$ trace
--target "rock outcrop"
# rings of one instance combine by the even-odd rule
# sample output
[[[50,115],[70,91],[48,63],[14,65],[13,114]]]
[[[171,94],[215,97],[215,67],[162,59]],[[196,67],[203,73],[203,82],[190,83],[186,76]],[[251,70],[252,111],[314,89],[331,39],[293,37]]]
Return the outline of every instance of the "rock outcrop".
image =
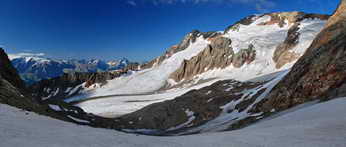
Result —
[[[251,43],[247,49],[241,49],[238,53],[237,52],[234,56],[232,60],[233,64],[234,67],[238,68],[242,67],[245,63],[248,64],[249,64],[255,60],[256,56],[256,51],[253,45]]]
[[[173,73],[171,74],[170,79],[172,79],[176,81],[180,81],[183,79],[190,79],[195,75],[197,75],[209,70],[217,68],[224,68],[230,65],[232,62],[233,57],[234,53],[231,47],[230,48],[231,42],[231,40],[227,38],[221,37],[220,36],[212,39],[211,44],[205,49],[200,53],[196,56],[189,60],[184,60],[180,68]]]
[[[216,36],[215,38],[211,38],[211,44],[206,47],[203,51],[196,56],[188,60],[184,60],[179,69],[170,75],[170,79],[171,79],[177,82],[184,80],[188,81],[193,79],[194,76],[201,74],[209,70],[218,69],[222,69],[227,67],[231,65],[238,68],[242,67],[245,63],[248,64],[255,60],[256,55],[256,51],[253,45],[251,43],[247,49],[242,49],[236,53],[233,52],[231,45],[232,42],[231,39],[220,36]]]
[[[16,69],[12,66],[10,60],[9,60],[7,55],[4,50],[0,47],[0,103],[8,104],[9,105],[24,109],[33,110],[38,110],[38,105],[34,102],[36,102],[35,99],[31,98],[25,98],[28,94],[23,81],[22,81],[17,73]]]
[[[18,87],[18,88],[23,90],[25,87],[24,83],[18,75],[16,69],[11,65],[11,61],[9,60],[7,55],[3,49],[1,47],[0,49],[0,74],[4,80],[6,80],[10,83],[14,85],[12,86]]]
[[[169,48],[165,53],[165,54],[152,60],[149,62],[140,66],[140,69],[145,69],[150,68],[154,66],[159,65],[166,59],[170,57],[174,54],[181,51],[185,50],[190,44],[196,42],[197,38],[202,36],[204,39],[211,38],[212,38],[221,34],[222,33],[216,32],[201,32],[197,30],[193,30],[192,32],[188,33],[178,45],[175,45]]]

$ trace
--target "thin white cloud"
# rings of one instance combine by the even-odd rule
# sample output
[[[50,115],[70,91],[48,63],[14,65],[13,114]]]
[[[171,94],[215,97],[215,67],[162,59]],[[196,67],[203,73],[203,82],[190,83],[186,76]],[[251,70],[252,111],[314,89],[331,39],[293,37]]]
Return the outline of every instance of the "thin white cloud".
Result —
[[[129,3],[127,4],[133,3],[136,5],[137,5],[136,1],[137,2],[151,3],[155,5],[170,4],[198,4],[209,3],[230,4],[238,4],[249,5],[253,7],[255,9],[260,12],[265,12],[274,7],[275,7],[275,4],[273,0],[130,0],[126,2]]]
[[[275,3],[271,1],[267,0],[258,0],[258,1],[255,5],[256,10],[260,12],[265,12],[269,11],[268,9],[275,7]]]
[[[126,2],[128,3],[126,4],[133,6],[137,6],[137,4],[134,0],[130,0]]]
[[[43,53],[16,53],[14,54],[8,54],[8,56],[10,60],[23,57],[41,57],[46,55]]]

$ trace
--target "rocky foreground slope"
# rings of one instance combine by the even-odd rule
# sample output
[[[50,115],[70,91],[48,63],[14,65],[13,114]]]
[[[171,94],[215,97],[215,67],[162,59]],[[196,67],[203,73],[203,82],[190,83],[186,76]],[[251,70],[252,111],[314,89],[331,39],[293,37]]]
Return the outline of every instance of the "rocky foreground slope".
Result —
[[[231,130],[244,127],[276,113],[283,111],[301,104],[313,101],[318,102],[334,98],[341,96],[345,96],[345,81],[346,33],[346,0],[342,1],[334,15],[330,18],[323,30],[319,33],[305,53],[291,69],[266,77],[266,80],[259,82],[221,81],[207,87],[189,92],[172,100],[150,105],[140,110],[122,117],[121,118],[125,125],[124,128],[139,131],[145,129],[159,132],[170,133],[182,132],[187,133],[195,133],[207,131],[212,131]],[[294,32],[289,34],[283,45],[279,45],[278,48],[282,53],[275,53],[274,60],[284,59],[288,56],[285,52],[291,48],[293,41],[297,34],[293,25],[289,32]],[[280,21],[276,21],[275,18],[271,21],[263,24],[280,23]]]

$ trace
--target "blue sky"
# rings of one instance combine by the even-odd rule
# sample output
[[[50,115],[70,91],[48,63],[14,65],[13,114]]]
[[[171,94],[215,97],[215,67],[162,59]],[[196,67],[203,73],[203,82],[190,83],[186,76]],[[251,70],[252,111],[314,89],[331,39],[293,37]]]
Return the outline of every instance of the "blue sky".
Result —
[[[185,34],[194,29],[205,31],[216,31],[223,30],[236,21],[248,15],[267,12],[288,11],[302,11],[312,13],[316,13],[331,14],[337,6],[339,0],[1,0],[0,5],[0,45],[4,46],[9,53],[29,52],[34,53],[45,53],[47,56],[57,58],[75,58],[86,59],[95,58],[108,60],[126,57],[132,60],[140,61],[149,60],[160,55],[169,47],[179,42]]]

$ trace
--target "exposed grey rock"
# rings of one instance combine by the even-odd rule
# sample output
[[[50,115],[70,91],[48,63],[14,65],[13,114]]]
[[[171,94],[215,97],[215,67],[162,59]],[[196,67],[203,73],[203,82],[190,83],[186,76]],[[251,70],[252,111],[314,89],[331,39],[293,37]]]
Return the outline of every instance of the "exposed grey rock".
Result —
[[[189,60],[184,60],[180,68],[170,75],[170,78],[175,80],[176,81],[180,81],[183,79],[189,80],[189,79],[193,78],[193,76],[200,74],[206,71],[206,70],[210,70],[216,68],[224,68],[231,64],[232,63],[233,51],[231,47],[230,48],[231,42],[231,40],[227,38],[221,37],[216,37],[212,39],[212,43],[209,46],[196,56],[192,58]]]
[[[241,49],[238,53],[237,52],[234,56],[232,60],[233,64],[233,66],[238,68],[242,67],[245,63],[248,64],[249,64],[253,61],[255,60],[256,55],[256,51],[253,45],[251,43],[247,49]]]
[[[190,44],[195,42],[197,38],[202,36],[204,39],[213,38],[221,34],[222,33],[216,32],[201,32],[197,30],[193,30],[192,32],[188,33],[178,45],[175,45],[169,48],[165,53],[165,54],[152,60],[149,62],[140,66],[140,69],[145,69],[153,67],[155,65],[159,65],[166,59],[170,57],[174,54],[181,51],[185,50]]]
[[[211,44],[206,47],[203,51],[196,56],[188,60],[184,60],[180,67],[175,72],[170,75],[170,79],[172,79],[178,82],[182,81],[183,79],[187,81],[192,80],[195,75],[201,74],[209,70],[220,68],[225,68],[232,64],[236,67],[242,67],[245,63],[249,64],[255,60],[256,55],[256,51],[251,43],[247,49],[242,49],[237,53],[235,55],[231,46],[232,41],[230,39],[222,37],[216,37],[211,39]]]
[[[291,62],[299,58],[300,57],[299,54],[294,53],[289,51],[294,48],[299,42],[299,39],[300,33],[298,32],[300,28],[299,29],[299,25],[301,24],[297,23],[289,29],[287,36],[284,42],[279,45],[276,49],[274,53],[273,58],[274,62],[276,62],[276,68],[280,68],[286,64]]]

